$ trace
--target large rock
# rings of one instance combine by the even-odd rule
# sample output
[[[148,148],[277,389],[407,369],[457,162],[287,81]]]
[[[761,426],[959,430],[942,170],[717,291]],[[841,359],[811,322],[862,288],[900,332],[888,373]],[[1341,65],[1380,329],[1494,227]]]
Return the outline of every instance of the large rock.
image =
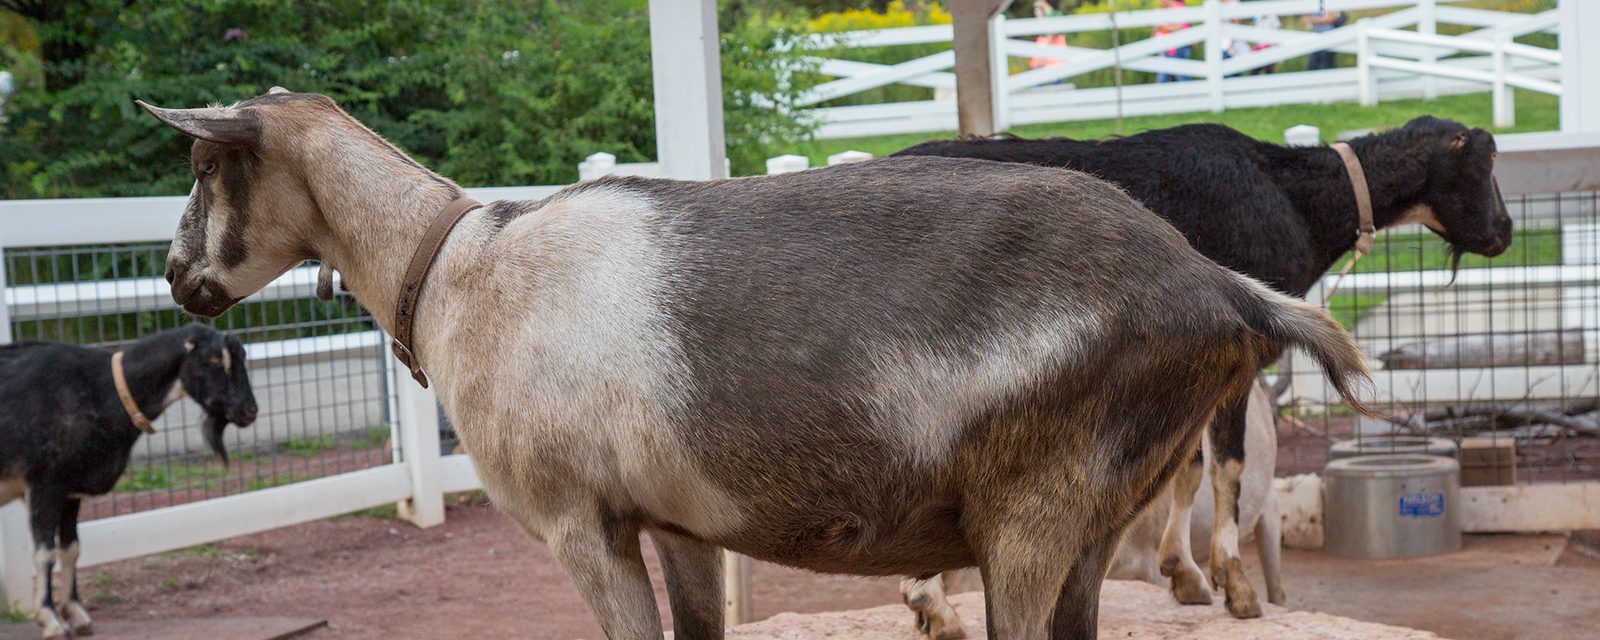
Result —
[[[1143,582],[1107,581],[1102,589],[1099,636],[1103,638],[1165,640],[1172,638],[1234,640],[1364,640],[1435,639],[1432,633],[1344,618],[1326,614],[1295,611],[1264,603],[1264,617],[1250,620],[1233,619],[1220,604],[1208,607],[1175,605],[1165,590]],[[911,626],[911,615],[905,607],[894,605],[862,610],[811,614],[786,613],[731,629],[726,637],[741,640],[916,640],[918,636]],[[983,639],[984,606],[981,593],[951,595],[950,601],[966,621],[967,630],[975,640]]]

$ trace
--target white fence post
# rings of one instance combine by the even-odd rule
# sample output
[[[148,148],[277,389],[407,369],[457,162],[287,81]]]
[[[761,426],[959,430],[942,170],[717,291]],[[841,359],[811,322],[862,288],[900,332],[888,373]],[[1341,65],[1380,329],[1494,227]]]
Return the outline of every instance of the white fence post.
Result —
[[[1594,36],[1600,29],[1600,3],[1593,0],[1559,0],[1559,47],[1561,54],[1560,130],[1564,132],[1600,131],[1600,83],[1594,80],[1600,73],[1600,40]]]
[[[1363,19],[1357,22],[1357,61],[1359,102],[1363,106],[1375,106],[1378,102],[1375,84],[1374,72],[1370,62],[1373,51],[1368,31],[1370,27],[1369,19]]]
[[[0,508],[0,607],[23,611],[31,611],[32,576],[34,571],[31,558],[32,542],[26,507],[23,501],[19,500]],[[5,302],[6,271],[4,251],[0,248],[0,343],[12,343],[9,307]]]
[[[855,150],[849,150],[828,156],[827,163],[829,166],[872,159],[873,155],[869,153]]]
[[[769,175],[804,170],[809,168],[809,158],[803,156],[791,154],[787,154],[769,158],[766,162],[767,172]]]
[[[1223,112],[1222,36],[1223,24],[1220,0],[1205,0],[1204,6],[1207,31],[1205,53],[1206,77],[1210,112],[1217,113]]]
[[[392,380],[398,399],[398,419],[402,453],[412,485],[411,498],[400,504],[401,515],[414,524],[424,528],[442,524],[445,518],[440,465],[439,411],[435,393],[430,389],[423,389],[411,378],[406,368],[395,362],[391,368]]]
[[[1419,18],[1417,29],[1418,33],[1431,36],[1437,34],[1437,0],[1419,0],[1418,6]],[[1430,75],[1422,77],[1423,87],[1423,98],[1430,100],[1435,99],[1438,94],[1438,77]],[[1431,46],[1423,46],[1419,61],[1425,65],[1437,65],[1438,57],[1437,49]]]
[[[1508,37],[1502,36],[1496,39],[1492,55],[1493,66],[1492,101],[1492,111],[1494,125],[1499,128],[1508,128],[1514,126],[1515,119],[1512,87],[1507,86],[1506,77],[1508,70],[1507,57],[1504,45],[1510,41]]]
[[[1010,96],[1008,88],[1009,70],[1009,58],[1005,46],[1006,40],[1005,25],[1006,17],[1003,12],[995,15],[989,22],[990,36],[990,46],[989,51],[991,68],[990,79],[993,108],[993,126],[996,133],[1002,132],[1010,128]]]

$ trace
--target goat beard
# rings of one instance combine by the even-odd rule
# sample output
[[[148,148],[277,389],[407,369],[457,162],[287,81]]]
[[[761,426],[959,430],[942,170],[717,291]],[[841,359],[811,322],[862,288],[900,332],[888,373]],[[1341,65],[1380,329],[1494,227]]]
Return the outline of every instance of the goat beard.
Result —
[[[1466,250],[1454,244],[1449,244],[1451,262],[1450,275],[1449,281],[1441,287],[1441,290],[1451,287],[1456,280],[1460,267],[1460,263],[1463,257],[1466,253]]]
[[[207,415],[204,421],[202,432],[206,443],[220,458],[225,467],[229,465],[229,457],[223,439],[223,434],[228,422],[227,418],[211,415]]]

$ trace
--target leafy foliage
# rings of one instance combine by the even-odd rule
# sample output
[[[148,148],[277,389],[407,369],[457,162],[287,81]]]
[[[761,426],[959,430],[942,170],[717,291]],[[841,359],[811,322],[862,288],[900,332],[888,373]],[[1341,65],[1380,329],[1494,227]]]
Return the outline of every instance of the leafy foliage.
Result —
[[[399,0],[377,3],[326,0],[286,3],[276,0],[181,0],[124,7],[124,0],[84,0],[49,21],[33,20],[38,55],[17,46],[0,49],[0,66],[27,70],[30,57],[42,59],[42,73],[24,73],[0,120],[0,197],[13,198],[182,194],[188,189],[187,140],[137,110],[133,98],[165,106],[225,104],[261,94],[274,85],[330,95],[353,115],[433,167],[467,185],[553,184],[574,181],[577,161],[598,150],[614,153],[623,161],[647,160],[655,155],[647,0],[485,0]],[[755,171],[769,147],[805,137],[810,130],[777,89],[782,70],[803,69],[803,50],[775,46],[796,30],[787,20],[747,11],[723,26],[725,118],[736,173]]]

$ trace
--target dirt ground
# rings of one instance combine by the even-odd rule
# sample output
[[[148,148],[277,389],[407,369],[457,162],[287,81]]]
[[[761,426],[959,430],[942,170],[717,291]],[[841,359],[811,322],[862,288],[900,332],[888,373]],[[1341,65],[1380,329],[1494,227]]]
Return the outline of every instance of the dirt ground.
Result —
[[[130,620],[168,617],[279,616],[326,618],[330,627],[310,634],[312,640],[367,638],[405,639],[438,637],[592,639],[604,637],[569,582],[542,545],[529,541],[515,524],[486,504],[451,504],[446,524],[425,531],[392,519],[356,516],[300,525],[187,550],[86,569],[81,586],[96,618]],[[1562,536],[1470,536],[1464,552],[1430,560],[1376,562],[1335,559],[1319,553],[1285,550],[1284,571],[1291,607],[1434,631],[1453,639],[1600,637],[1600,561],[1575,553]],[[821,576],[756,562],[753,573],[755,616],[763,619],[781,612],[816,612],[864,608],[900,602],[895,580]],[[659,576],[653,553],[646,549],[653,575]],[[657,580],[658,603],[665,603],[664,590]],[[1253,565],[1255,553],[1247,549],[1244,555]]]

